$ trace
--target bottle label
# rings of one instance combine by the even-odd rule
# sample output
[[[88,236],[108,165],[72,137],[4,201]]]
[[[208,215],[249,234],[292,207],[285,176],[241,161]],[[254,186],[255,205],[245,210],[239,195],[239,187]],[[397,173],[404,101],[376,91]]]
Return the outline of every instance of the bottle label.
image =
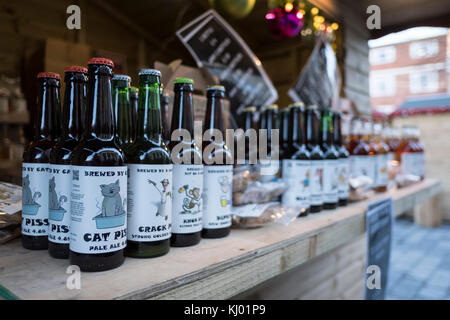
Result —
[[[377,170],[376,181],[375,185],[378,187],[381,186],[386,186],[388,183],[388,154],[381,154],[376,156],[377,165],[376,166]]]
[[[418,175],[422,177],[426,176],[425,175],[425,162],[424,153],[422,152],[418,153],[417,154],[418,172]]]
[[[22,219],[22,234],[32,236],[47,236],[49,223],[48,217],[49,201],[49,189],[50,165],[43,163],[23,163],[22,166]]]
[[[415,156],[415,154],[411,153],[402,153],[401,156],[401,173],[405,175],[408,174],[412,175],[416,175],[415,169],[414,171],[416,161]]]
[[[160,241],[170,238],[171,234],[172,208],[172,165],[134,164],[128,164],[128,168],[129,172],[127,206],[128,210],[127,221],[127,239],[132,241],[143,242]]]
[[[349,185],[348,181],[350,170],[350,160],[347,158],[340,158],[338,161],[339,170],[338,183],[339,184],[338,189],[338,193],[339,199],[347,199],[349,195]]]
[[[199,232],[202,228],[202,218],[203,214],[201,197],[203,192],[203,165],[173,165],[173,196],[172,233],[182,234]]]
[[[280,161],[278,160],[274,160],[268,159],[259,162],[259,166],[260,174],[261,176],[259,180],[262,182],[267,182],[274,181],[279,177],[280,165]]]
[[[214,165],[212,166],[204,166],[204,186],[202,198],[203,206],[203,228],[212,229],[231,227],[232,188],[233,170],[233,165]]]
[[[375,181],[376,167],[376,163],[375,159],[377,159],[373,156],[366,155],[362,156],[350,156],[351,173],[353,177],[363,176],[367,176],[371,178],[374,183]]]
[[[48,239],[52,242],[62,244],[69,244],[70,240],[70,236],[69,229],[71,216],[70,207],[70,202],[72,183],[72,171],[70,165],[64,165],[50,164],[49,195],[49,230]]]
[[[324,160],[311,160],[311,175],[310,198],[310,205],[323,205],[323,196],[324,186],[323,182],[324,166]]]
[[[308,209],[310,206],[310,191],[311,169],[311,161],[307,160],[292,160],[288,159],[282,161],[282,168],[283,180],[285,183],[287,188],[282,197],[282,205],[288,206],[300,209]]]
[[[339,176],[339,172],[338,159],[334,160],[324,160],[324,166],[323,183],[324,187],[323,198],[324,203],[337,203],[339,199],[338,196],[338,187],[339,185],[338,180]]]
[[[71,220],[70,233],[70,250],[78,253],[89,254],[98,254],[117,251],[126,247],[127,229],[127,211],[126,207],[127,203],[127,166],[113,167],[79,166],[72,166]]]

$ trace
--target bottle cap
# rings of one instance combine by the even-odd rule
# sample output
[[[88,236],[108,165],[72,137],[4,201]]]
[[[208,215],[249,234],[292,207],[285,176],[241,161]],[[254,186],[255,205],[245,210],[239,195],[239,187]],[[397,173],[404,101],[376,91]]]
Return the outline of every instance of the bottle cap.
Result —
[[[88,71],[88,69],[84,67],[78,66],[69,66],[64,69],[65,74],[66,73],[72,72],[77,73],[87,73]]]
[[[291,104],[287,107],[290,108],[301,108],[305,106],[306,105],[302,102],[296,102]]]
[[[114,75],[112,79],[114,82],[114,80],[117,81],[124,81],[131,82],[131,77],[127,75]]]
[[[212,86],[208,86],[206,89],[207,93],[209,91],[216,90],[220,91],[225,92],[225,87],[221,85],[210,85]]]
[[[95,57],[88,60],[88,65],[104,65],[108,66],[112,68],[114,67],[114,64],[112,60],[105,58],[101,58]]]
[[[266,106],[263,108],[263,111],[270,110],[278,110],[278,106],[277,104],[274,104]]]
[[[160,77],[162,76],[160,71],[155,69],[141,69],[138,75],[140,76],[143,75],[154,75]]]
[[[38,72],[37,78],[50,78],[57,79],[59,82],[60,78],[60,75],[58,73],[50,72],[40,72],[39,74]]]
[[[245,107],[242,111],[243,112],[256,112],[257,109],[256,106],[247,106],[249,107]]]
[[[175,78],[173,82],[175,84],[189,84],[194,85],[194,83],[193,79],[189,78]]]

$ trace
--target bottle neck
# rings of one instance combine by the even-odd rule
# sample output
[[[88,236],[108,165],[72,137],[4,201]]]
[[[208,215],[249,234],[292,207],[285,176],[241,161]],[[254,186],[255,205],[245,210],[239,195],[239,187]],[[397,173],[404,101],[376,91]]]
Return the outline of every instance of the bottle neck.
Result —
[[[223,93],[214,93],[212,94],[208,94],[206,113],[204,126],[205,130],[211,130],[215,129],[220,131],[224,140],[225,136],[225,128],[223,118],[223,99],[224,101]]]
[[[281,138],[284,149],[288,146],[292,137],[291,130],[292,127],[289,124],[290,117],[289,116],[290,112],[289,111],[285,111],[281,113]]]
[[[137,137],[148,139],[150,139],[159,143],[161,139],[162,130],[161,121],[160,98],[160,86],[159,81],[141,81],[139,89],[138,108],[138,118]]]
[[[306,114],[307,114],[306,118],[306,130],[307,140],[308,144],[312,146],[320,144],[319,143],[319,126],[320,120],[318,112],[315,110],[308,110]]]
[[[248,112],[244,112],[244,121],[243,128],[244,132],[249,129],[256,129],[255,126],[256,128],[253,118],[253,112],[247,111]]]
[[[343,145],[342,127],[341,120],[341,116],[339,115],[335,115],[333,118],[334,122],[333,125],[334,129],[333,133],[333,140],[335,145],[339,146],[339,147]]]
[[[329,145],[329,146],[333,145],[333,128],[330,111],[326,110],[321,111],[321,124],[320,128],[321,144],[324,145]]]
[[[116,123],[116,135],[120,143],[125,143],[130,141],[131,133],[130,122],[131,124],[131,110],[130,91],[127,86],[114,86],[113,92],[113,96],[114,112]]]
[[[172,132],[178,129],[183,129],[187,130],[193,139],[194,135],[193,114],[193,100],[192,91],[183,89],[181,90],[175,90],[174,105],[172,115],[171,132]]]
[[[112,95],[111,80],[112,72],[110,67],[103,65],[89,65],[88,95],[87,121],[86,137],[93,137],[104,140],[110,140],[114,139],[115,133],[115,119],[112,101]]]
[[[38,103],[37,107],[38,115],[35,127],[35,139],[38,140],[44,139],[55,140],[60,138],[61,130],[60,102],[59,91],[59,81],[55,79],[41,78],[39,82]]]
[[[84,74],[78,73],[67,73],[65,79],[66,86],[65,90],[63,110],[63,135],[64,139],[71,138],[76,140],[80,139],[83,131],[84,123],[84,117],[86,106],[86,86],[87,78]]]
[[[302,145],[306,144],[305,129],[304,122],[304,118],[303,116],[304,114],[300,108],[292,108],[289,116],[292,120],[292,125],[290,128],[289,132],[289,136],[292,137],[292,142],[293,144]]]

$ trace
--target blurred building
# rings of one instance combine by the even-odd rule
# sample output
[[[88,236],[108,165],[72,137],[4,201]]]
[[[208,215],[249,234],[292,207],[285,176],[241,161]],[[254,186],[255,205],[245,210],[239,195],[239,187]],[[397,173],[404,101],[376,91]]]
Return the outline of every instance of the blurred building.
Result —
[[[421,110],[435,110],[450,107],[450,33],[448,28],[417,27],[388,35],[378,39],[369,41],[370,52],[369,56],[370,66],[370,88],[371,104],[375,111],[389,114],[397,109],[406,110],[410,113]]]

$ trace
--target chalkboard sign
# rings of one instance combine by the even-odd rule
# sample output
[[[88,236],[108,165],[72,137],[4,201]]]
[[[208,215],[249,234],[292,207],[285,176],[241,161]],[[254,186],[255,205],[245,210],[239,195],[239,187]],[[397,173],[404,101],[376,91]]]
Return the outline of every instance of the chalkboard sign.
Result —
[[[328,42],[325,38],[320,37],[317,42],[310,57],[301,72],[293,87],[288,91],[288,95],[296,102],[301,101],[308,105],[316,105],[320,108],[333,108],[338,99],[340,88],[341,80],[336,57],[333,50]]]
[[[365,300],[384,300],[388,279],[391,245],[393,217],[393,205],[392,198],[382,199],[368,204],[366,215],[367,248],[366,273]],[[368,281],[368,277],[375,277],[379,276],[379,289],[372,286],[377,281],[372,281],[373,278]]]
[[[198,66],[206,69],[214,76],[218,78],[220,82],[226,89],[226,95],[230,102],[230,109],[235,119],[244,107],[253,105],[259,107],[273,103],[278,97],[276,90],[262,67],[260,61],[253,53],[238,34],[213,10],[209,10],[179,30],[176,34],[195,59]]]

